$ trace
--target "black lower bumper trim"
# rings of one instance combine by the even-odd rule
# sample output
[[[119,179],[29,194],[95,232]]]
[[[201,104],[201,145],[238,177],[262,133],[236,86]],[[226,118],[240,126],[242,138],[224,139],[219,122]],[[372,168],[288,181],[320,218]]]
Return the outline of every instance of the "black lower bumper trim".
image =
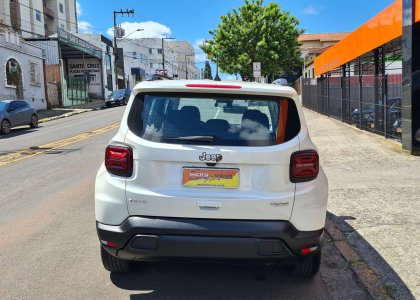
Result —
[[[300,249],[310,247],[319,246],[323,233],[323,229],[307,232],[300,232],[288,221],[223,220],[203,219],[145,217],[135,216],[127,218],[120,226],[107,225],[97,222],[97,230],[100,240],[113,242],[118,245],[115,249],[104,247],[108,252],[123,259],[134,260],[183,259],[189,258],[194,259],[228,259],[264,261],[291,259],[295,258],[300,254]]]

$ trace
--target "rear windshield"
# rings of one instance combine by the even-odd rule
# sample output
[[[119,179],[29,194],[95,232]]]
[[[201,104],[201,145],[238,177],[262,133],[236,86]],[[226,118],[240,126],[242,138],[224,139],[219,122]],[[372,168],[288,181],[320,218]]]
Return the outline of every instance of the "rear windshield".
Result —
[[[128,117],[128,126],[133,133],[144,139],[155,142],[164,143],[208,145],[246,146],[269,146],[283,143],[295,137],[300,132],[300,122],[294,100],[283,98],[240,95],[188,94],[173,94],[152,93],[148,94],[137,94]]]
[[[125,94],[125,90],[116,90],[112,92],[112,96],[117,97]]]

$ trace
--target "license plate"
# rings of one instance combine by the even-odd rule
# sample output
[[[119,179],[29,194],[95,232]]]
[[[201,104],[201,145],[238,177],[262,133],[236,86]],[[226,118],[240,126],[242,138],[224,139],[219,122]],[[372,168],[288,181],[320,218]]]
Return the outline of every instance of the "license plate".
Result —
[[[197,187],[230,188],[238,188],[239,184],[239,169],[225,169],[203,168],[183,168],[182,185],[189,187]]]

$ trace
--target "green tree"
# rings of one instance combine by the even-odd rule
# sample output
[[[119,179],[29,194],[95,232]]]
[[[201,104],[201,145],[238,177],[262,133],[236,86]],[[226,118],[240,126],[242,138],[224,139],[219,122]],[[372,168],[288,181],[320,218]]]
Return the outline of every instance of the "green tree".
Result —
[[[212,80],[213,79],[211,66],[210,65],[209,61],[206,61],[205,64],[204,75],[204,79],[208,79]]]
[[[236,10],[234,9],[221,17],[221,21],[217,29],[208,31],[213,37],[202,44],[201,48],[208,56],[210,60],[219,64],[221,71],[232,74],[240,74],[243,79],[245,77],[252,78],[253,74],[253,62],[261,62],[262,76],[267,76],[272,77],[282,73],[290,73],[294,66],[303,64],[300,53],[298,38],[304,31],[298,28],[299,21],[288,12],[284,12],[277,3],[271,2],[264,7],[263,0],[245,0],[245,4]]]

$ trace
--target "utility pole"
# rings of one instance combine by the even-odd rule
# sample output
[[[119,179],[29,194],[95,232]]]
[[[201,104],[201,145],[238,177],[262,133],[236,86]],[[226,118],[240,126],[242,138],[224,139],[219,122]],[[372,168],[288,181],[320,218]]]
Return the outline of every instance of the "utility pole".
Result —
[[[117,64],[118,58],[117,36],[117,19],[116,19],[118,14],[123,15],[127,14],[127,16],[129,16],[135,13],[134,9],[122,11],[124,10],[120,9],[120,11],[113,11],[114,17],[114,67],[115,77],[116,89],[118,89],[118,68]]]
[[[194,54],[185,54],[185,58],[183,59],[185,59],[186,73],[186,79],[188,79],[188,62],[187,57],[191,56],[193,57],[196,55]]]
[[[164,40],[167,39],[174,39],[174,37],[162,37],[161,39],[162,43],[161,41],[162,47],[162,63],[163,71],[163,75],[167,75],[165,73],[165,63],[164,48]]]
[[[220,77],[219,76],[219,68],[218,63],[219,65],[219,58],[220,57],[216,56],[216,75],[214,79],[216,81],[221,81]]]

